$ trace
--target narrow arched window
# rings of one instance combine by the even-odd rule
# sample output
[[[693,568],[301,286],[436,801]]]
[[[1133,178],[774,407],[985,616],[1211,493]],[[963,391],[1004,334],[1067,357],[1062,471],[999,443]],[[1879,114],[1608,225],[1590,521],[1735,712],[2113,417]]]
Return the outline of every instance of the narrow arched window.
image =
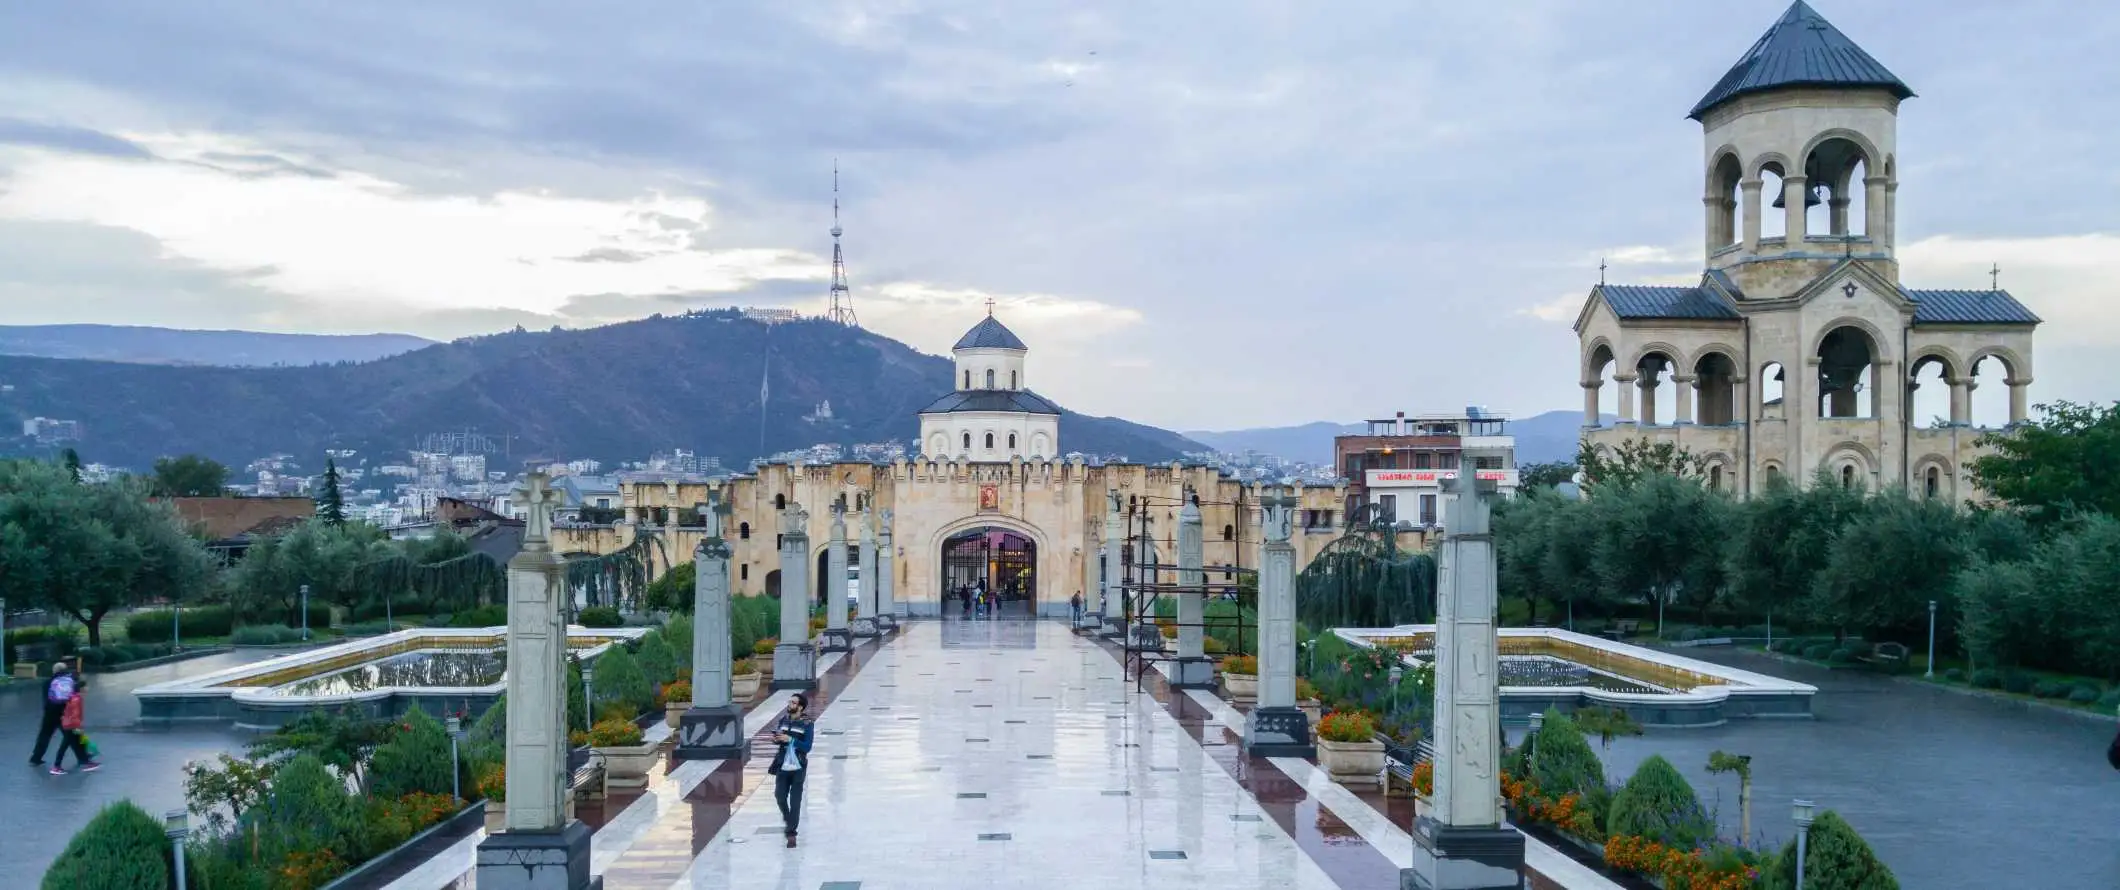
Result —
[[[963,388],[967,390],[971,388],[971,374],[969,368],[963,372]]]
[[[1722,468],[1719,464],[1711,467],[1709,472],[1708,485],[1709,489],[1719,490],[1722,485]]]
[[[740,564],[739,579],[742,580],[748,580],[748,564]]]
[[[968,451],[971,446],[971,437],[968,431],[962,434],[962,445],[964,449]]]
[[[1932,466],[1927,469],[1925,476],[1925,491],[1928,498],[1933,499],[1937,497],[1940,491],[1940,468]]]
[[[1011,432],[1008,436],[1008,447],[1012,450],[1016,449],[1017,445],[1017,435]]]
[[[1234,525],[1226,524],[1222,532],[1222,539],[1225,541],[1230,541],[1234,539]]]
[[[1018,372],[1015,371],[1011,371],[1010,378],[1010,389],[1013,390],[1018,388]]]
[[[989,432],[984,435],[984,441],[986,449],[992,449],[995,443],[994,434]]]
[[[1853,465],[1844,465],[1841,470],[1841,483],[1844,489],[1852,489],[1854,485],[1855,471]]]
[[[739,540],[750,540],[751,532],[748,522],[744,522],[739,524]]]
[[[784,510],[786,507],[786,499],[784,494],[776,494],[774,500],[775,510]]]
[[[989,368],[986,372],[986,389],[995,389],[995,371]]]

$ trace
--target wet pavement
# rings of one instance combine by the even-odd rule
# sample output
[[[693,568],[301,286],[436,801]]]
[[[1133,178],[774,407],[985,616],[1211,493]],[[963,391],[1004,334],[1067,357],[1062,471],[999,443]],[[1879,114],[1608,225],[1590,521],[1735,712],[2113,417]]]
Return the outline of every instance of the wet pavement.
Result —
[[[84,713],[87,732],[102,751],[103,770],[54,777],[26,763],[41,719],[41,681],[10,681],[0,687],[0,738],[5,738],[6,759],[0,759],[0,801],[5,801],[9,814],[0,833],[0,887],[32,887],[73,834],[105,804],[128,797],[155,815],[184,805],[181,766],[190,761],[239,750],[251,734],[224,725],[159,728],[137,727],[138,705],[130,692],[141,686],[193,676],[286,654],[284,649],[247,649],[126,672],[90,675]],[[56,751],[47,751],[47,763]]]
[[[1616,740],[1603,755],[1609,779],[1624,778],[1650,754],[1661,754],[1681,770],[1711,808],[1718,808],[1726,836],[1738,835],[1738,783],[1735,777],[1707,775],[1704,762],[1714,749],[1753,756],[1754,795],[1752,821],[1754,838],[1779,845],[1792,837],[1791,801],[1800,796],[1839,813],[1858,829],[1907,888],[2037,887],[2043,890],[2107,890],[2120,885],[2120,777],[2104,759],[2116,725],[2004,701],[1996,701],[1860,672],[1834,671],[1729,649],[1705,647],[1684,650],[1687,656],[1816,685],[1815,721],[1740,720],[1717,728],[1653,730],[1643,737]]]

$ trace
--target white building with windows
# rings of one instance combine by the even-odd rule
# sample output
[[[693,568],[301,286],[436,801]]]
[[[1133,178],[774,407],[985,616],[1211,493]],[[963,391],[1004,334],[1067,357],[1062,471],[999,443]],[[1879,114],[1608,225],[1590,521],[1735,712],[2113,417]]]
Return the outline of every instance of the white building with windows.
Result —
[[[991,313],[954,344],[956,388],[920,411],[922,455],[930,458],[1004,462],[1014,458],[1055,460],[1060,454],[1058,435],[1060,408],[1027,388],[1024,367],[1027,346]]]

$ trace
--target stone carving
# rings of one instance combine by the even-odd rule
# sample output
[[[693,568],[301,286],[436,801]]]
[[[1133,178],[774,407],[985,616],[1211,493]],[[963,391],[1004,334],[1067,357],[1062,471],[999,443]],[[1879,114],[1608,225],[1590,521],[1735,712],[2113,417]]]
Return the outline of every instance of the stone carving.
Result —
[[[546,542],[550,539],[556,494],[549,486],[546,474],[539,472],[533,472],[526,475],[523,485],[514,492],[518,500],[526,509],[525,542]]]

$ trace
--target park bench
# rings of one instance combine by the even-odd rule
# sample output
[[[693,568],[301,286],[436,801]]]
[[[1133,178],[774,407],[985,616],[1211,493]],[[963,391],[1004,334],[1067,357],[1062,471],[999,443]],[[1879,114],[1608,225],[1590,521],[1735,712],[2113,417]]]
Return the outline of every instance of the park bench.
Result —
[[[570,770],[569,791],[579,799],[590,800],[604,800],[607,794],[606,771],[602,758],[591,749],[578,749],[570,753]]]
[[[1605,638],[1617,641],[1637,633],[1640,621],[1636,620],[1624,619],[1614,621],[1602,634]]]
[[[1408,748],[1386,742],[1386,771],[1385,796],[1413,796],[1414,791],[1412,775],[1417,763],[1433,759],[1433,745],[1428,739],[1421,739]]]
[[[1859,660],[1877,667],[1896,670],[1907,666],[1910,654],[1909,647],[1896,642],[1883,642],[1875,644],[1867,655],[1862,656]]]

